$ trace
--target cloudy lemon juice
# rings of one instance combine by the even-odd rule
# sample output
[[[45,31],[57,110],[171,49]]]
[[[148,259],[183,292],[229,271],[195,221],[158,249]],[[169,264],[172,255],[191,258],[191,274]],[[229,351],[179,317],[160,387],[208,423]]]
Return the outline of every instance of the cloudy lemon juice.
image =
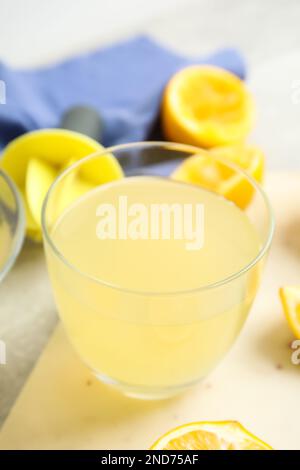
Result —
[[[75,201],[60,217],[52,229],[51,236],[59,252],[63,253],[64,261],[51,250],[47,250],[49,269],[60,314],[70,339],[83,360],[102,380],[118,385],[131,395],[155,397],[176,392],[204,377],[229,348],[240,330],[256,292],[257,272],[253,269],[229,283],[222,282],[237,272],[257,257],[260,245],[258,234],[245,213],[232,203],[205,189],[161,178],[143,176],[127,178],[97,187]]]

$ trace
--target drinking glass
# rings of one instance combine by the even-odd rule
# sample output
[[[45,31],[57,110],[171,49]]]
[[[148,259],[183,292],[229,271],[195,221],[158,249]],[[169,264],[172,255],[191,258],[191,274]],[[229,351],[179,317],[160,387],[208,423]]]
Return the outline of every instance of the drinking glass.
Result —
[[[274,226],[272,211],[266,195],[254,179],[233,163],[220,159],[201,149],[185,145],[165,142],[146,142],[121,145],[109,148],[78,161],[64,171],[53,183],[45,200],[42,213],[43,235],[49,273],[59,313],[70,341],[84,362],[100,380],[117,388],[126,394],[137,398],[160,399],[176,394],[197,383],[211,371],[232,345],[245,321],[257,291],[261,273],[272,238]],[[122,195],[131,203],[147,209],[153,204],[185,204],[201,202],[204,208],[202,215],[202,246],[193,251],[185,240],[165,237],[149,240],[135,232],[133,237],[115,232],[113,236],[97,234],[97,217],[104,207],[116,207]],[[241,183],[249,199],[247,207],[241,209],[211,188],[207,190],[193,184],[176,182],[169,177],[184,159],[192,156],[203,159],[207,168],[217,168],[223,178],[234,178]],[[112,154],[121,166],[126,177],[98,185],[104,172],[103,159]]]

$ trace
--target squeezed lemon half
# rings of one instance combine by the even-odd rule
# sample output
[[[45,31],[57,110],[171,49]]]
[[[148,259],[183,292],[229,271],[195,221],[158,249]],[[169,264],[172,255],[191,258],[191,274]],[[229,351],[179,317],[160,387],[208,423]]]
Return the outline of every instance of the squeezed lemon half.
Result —
[[[264,166],[265,158],[263,153],[258,147],[252,146],[239,145],[211,149],[207,155],[203,152],[187,158],[176,168],[171,177],[176,180],[193,184],[199,185],[207,189],[214,191],[232,201],[238,206],[243,209],[247,207],[251,201],[254,194],[254,188],[247,178],[242,174],[229,167],[225,162],[233,162],[244,170],[258,182],[262,182],[264,173]],[[221,158],[224,162],[220,160],[212,158],[214,155]]]
[[[166,87],[163,98],[161,115],[165,137],[169,140],[204,147],[220,146],[243,141],[251,129],[254,121],[254,102],[243,81],[229,71],[218,67],[205,65],[195,65],[183,69],[173,76]]]
[[[248,431],[239,423],[235,421],[225,421],[223,422],[200,422],[187,424],[176,428],[170,431],[160,438],[155,443],[151,448],[153,450],[273,450],[270,446],[259,439]]]
[[[68,130],[56,129],[46,129],[27,133],[13,140],[5,149],[2,155],[0,166],[10,175],[17,185],[24,199],[26,212],[27,236],[35,241],[40,241],[42,237],[41,230],[41,208],[48,189],[56,177],[71,164],[88,155],[104,149],[98,142],[82,134]],[[123,172],[116,158],[110,154],[103,154],[97,159],[92,160],[82,166],[75,178],[66,178],[66,183],[61,191],[61,199],[59,207],[62,208],[93,187],[123,177]]]

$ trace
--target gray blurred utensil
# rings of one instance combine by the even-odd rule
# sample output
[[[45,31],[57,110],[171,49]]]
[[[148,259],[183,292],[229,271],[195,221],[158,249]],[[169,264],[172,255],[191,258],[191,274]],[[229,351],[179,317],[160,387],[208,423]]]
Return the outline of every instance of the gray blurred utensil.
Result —
[[[135,153],[131,151],[127,155],[125,150],[122,156],[121,164],[127,176],[144,175],[150,175],[168,176],[178,164],[181,159],[170,160],[170,152],[166,150],[160,149],[151,150],[144,149],[143,151],[139,150]],[[75,106],[66,111],[62,117],[61,126],[63,128],[81,133],[101,143],[103,139],[104,123],[98,111],[90,106],[81,105]]]

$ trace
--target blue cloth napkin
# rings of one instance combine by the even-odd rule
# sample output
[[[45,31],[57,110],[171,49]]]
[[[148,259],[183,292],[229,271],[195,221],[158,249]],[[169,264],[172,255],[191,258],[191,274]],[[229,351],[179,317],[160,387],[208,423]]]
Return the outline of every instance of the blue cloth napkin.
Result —
[[[181,56],[164,48],[148,37],[140,36],[84,55],[76,57],[53,66],[26,70],[17,70],[0,63],[0,80],[4,80],[6,87],[6,104],[0,104],[0,148],[4,147],[10,140],[23,133],[40,128],[59,127],[62,115],[69,108],[76,105],[91,105],[99,111],[104,123],[103,143],[105,146],[132,141],[139,141],[148,139],[159,112],[161,96],[166,83],[177,70],[191,64],[208,63],[226,68],[241,78],[245,78],[245,67],[243,59],[235,49],[224,49],[205,57],[192,59]]]

